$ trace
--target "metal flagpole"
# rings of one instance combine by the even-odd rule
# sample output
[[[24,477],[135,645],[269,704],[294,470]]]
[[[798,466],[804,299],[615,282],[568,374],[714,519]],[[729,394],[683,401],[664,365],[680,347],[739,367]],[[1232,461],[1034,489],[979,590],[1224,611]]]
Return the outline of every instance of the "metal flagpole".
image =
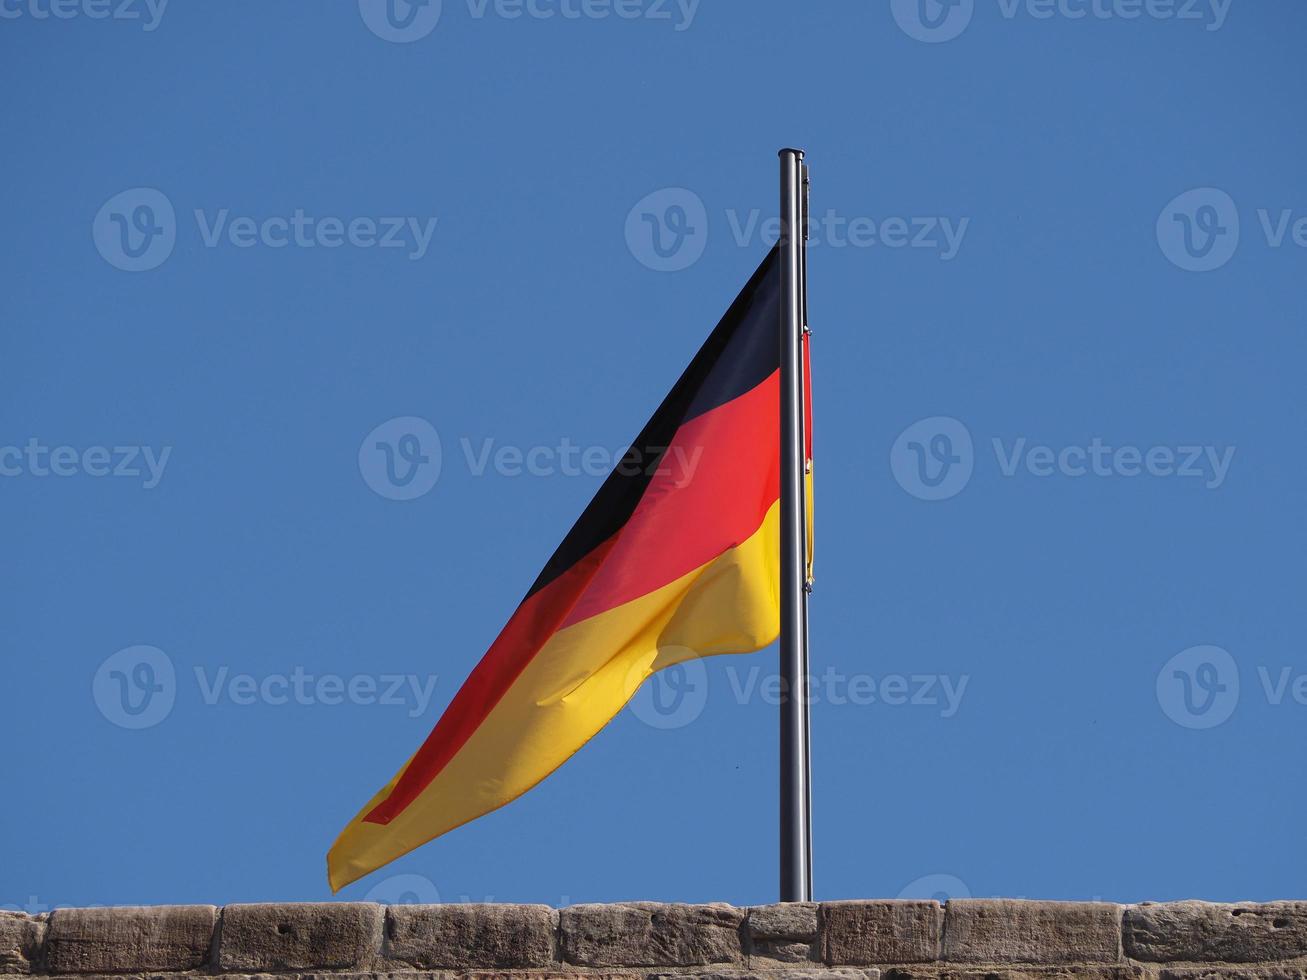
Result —
[[[804,504],[802,508],[804,535],[804,606],[804,678],[806,682],[812,675],[808,662],[808,598],[813,590],[812,543],[808,537],[812,532],[807,520],[812,501],[808,499],[808,474],[813,472],[812,447],[805,442],[813,437],[809,432],[804,441],[804,481],[802,485]],[[804,804],[806,811],[804,819],[808,832],[808,899],[813,897],[813,802],[812,779],[813,774],[812,751],[813,740],[812,717],[812,697],[805,685],[804,712]],[[808,322],[808,232],[810,219],[808,215],[808,165],[802,166],[802,185],[801,216],[804,239],[799,270],[802,299],[800,314],[802,318],[802,337],[805,341],[813,327]],[[800,349],[800,430],[806,430],[812,393],[808,391],[808,350]]]
[[[780,740],[780,901],[811,901],[811,854],[808,719],[807,611],[804,476],[805,467],[803,378],[801,342],[806,304],[805,258],[804,154],[800,149],[781,150],[780,316],[781,370],[781,478],[780,661],[782,684]]]
[[[810,351],[800,348],[801,407],[800,411],[801,439],[804,479],[802,484],[803,504],[801,508],[804,539],[802,558],[804,565],[804,592],[802,598],[802,660],[805,683],[803,706],[804,769],[805,779],[807,895],[810,901],[813,896],[813,871],[812,848],[813,830],[811,814],[811,699],[807,684],[811,676],[809,657],[809,599],[813,585],[811,529],[808,518],[813,503],[808,498],[810,488],[806,476],[812,472],[811,439],[809,409],[811,395],[808,388],[811,382],[808,362]],[[803,230],[803,246],[801,250],[801,336],[806,340],[810,331],[808,312],[807,246],[810,225],[809,206],[809,169],[805,161],[802,167],[801,226]]]

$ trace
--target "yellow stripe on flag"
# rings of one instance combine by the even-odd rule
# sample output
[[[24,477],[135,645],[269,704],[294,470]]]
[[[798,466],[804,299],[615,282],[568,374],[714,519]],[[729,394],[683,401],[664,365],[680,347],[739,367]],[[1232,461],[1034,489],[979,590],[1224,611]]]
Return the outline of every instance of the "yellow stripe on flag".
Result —
[[[559,631],[542,648],[471,737],[413,803],[386,825],[363,822],[363,817],[389,796],[403,770],[344,829],[328,855],[329,879],[334,892],[434,838],[516,799],[554,771],[613,718],[653,672],[697,657],[755,651],[773,642],[779,634],[779,506],[776,502],[755,534],[711,561],[658,590]]]

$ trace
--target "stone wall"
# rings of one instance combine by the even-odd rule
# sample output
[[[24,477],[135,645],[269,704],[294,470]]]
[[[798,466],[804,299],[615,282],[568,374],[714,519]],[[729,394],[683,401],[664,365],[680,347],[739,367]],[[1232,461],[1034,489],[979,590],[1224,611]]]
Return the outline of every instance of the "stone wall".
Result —
[[[856,901],[752,907],[635,903],[568,907],[493,905],[384,906],[354,903],[63,909],[37,916],[0,911],[0,977],[153,977],[274,975],[351,980],[394,974],[396,980],[438,980],[460,976],[716,977],[822,977],[861,980],[1013,980],[1080,977],[1114,980],[1307,980],[1307,902],[1223,905],[1195,902],[1130,906],[976,899],[948,901]]]

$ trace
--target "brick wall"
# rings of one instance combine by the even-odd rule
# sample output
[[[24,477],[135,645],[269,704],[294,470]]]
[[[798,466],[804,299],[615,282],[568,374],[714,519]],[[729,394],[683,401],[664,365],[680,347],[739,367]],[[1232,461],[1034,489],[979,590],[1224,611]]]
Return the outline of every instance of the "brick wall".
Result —
[[[553,908],[505,905],[382,906],[369,904],[287,904],[61,909],[40,917],[0,911],[0,978],[39,975],[84,978],[100,975],[171,978],[183,975],[334,975],[337,980],[364,980],[359,975],[395,974],[394,980],[422,980],[471,975],[486,977],[580,975],[640,978],[700,977],[818,977],[875,980],[1012,980],[1082,977],[1112,980],[1307,980],[1307,902],[1223,905],[1195,902],[1130,906],[976,899],[949,901],[859,901],[752,907],[635,903]]]

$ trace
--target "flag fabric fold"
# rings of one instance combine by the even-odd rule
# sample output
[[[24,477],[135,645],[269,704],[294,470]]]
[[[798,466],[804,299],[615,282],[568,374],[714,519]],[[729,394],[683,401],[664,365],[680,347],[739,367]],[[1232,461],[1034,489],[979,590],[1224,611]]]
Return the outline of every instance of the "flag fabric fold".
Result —
[[[779,633],[779,254],[772,250],[541,572],[532,587],[416,753],[346,827],[328,854],[329,882],[334,892],[438,836],[512,801],[553,772],[602,728],[654,672],[699,656],[756,651],[773,642]]]

